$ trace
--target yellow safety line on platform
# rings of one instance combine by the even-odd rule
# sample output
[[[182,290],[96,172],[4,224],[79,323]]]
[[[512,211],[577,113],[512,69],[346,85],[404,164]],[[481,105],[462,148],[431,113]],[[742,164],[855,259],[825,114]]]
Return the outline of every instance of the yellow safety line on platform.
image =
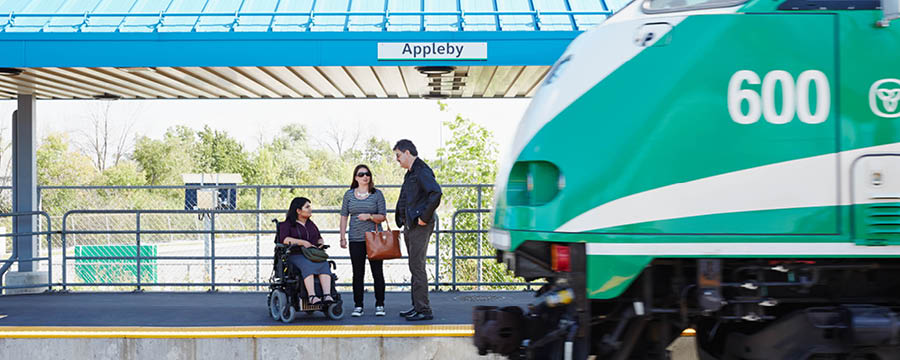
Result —
[[[54,327],[32,326],[0,326],[0,338],[171,338],[258,338],[281,337],[465,337],[474,335],[474,331],[471,325],[347,325],[336,325],[334,326],[272,326],[202,327]]]
[[[262,326],[214,327],[55,327],[33,326],[0,326],[0,338],[260,338],[283,337],[452,337],[464,337],[473,336],[474,332],[472,325],[336,325],[332,326]],[[690,337],[695,335],[694,329],[687,329],[680,335]]]

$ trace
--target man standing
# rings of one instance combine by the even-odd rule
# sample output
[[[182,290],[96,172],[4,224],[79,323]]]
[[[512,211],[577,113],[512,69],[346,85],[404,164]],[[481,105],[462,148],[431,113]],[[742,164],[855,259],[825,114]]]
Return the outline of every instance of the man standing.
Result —
[[[413,308],[399,313],[409,321],[433,320],[433,313],[429,303],[427,277],[425,266],[425,260],[428,241],[433,232],[435,225],[434,212],[439,205],[442,193],[431,168],[422,160],[417,157],[418,153],[414,144],[409,140],[404,139],[397,142],[393,148],[397,160],[402,168],[407,169],[396,208],[395,220],[398,226],[404,228],[404,237],[406,241],[411,277],[411,293]]]

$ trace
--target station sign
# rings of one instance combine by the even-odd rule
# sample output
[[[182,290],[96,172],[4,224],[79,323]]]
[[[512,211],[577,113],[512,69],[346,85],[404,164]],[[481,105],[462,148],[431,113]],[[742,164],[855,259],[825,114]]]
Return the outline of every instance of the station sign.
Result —
[[[389,43],[378,43],[378,60],[487,60],[487,42],[391,42]]]

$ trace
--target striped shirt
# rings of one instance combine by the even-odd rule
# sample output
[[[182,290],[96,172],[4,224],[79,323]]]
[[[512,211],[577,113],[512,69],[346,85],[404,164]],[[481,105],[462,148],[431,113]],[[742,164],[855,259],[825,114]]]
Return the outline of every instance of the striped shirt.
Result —
[[[358,214],[377,214],[386,215],[386,207],[383,193],[379,190],[362,200],[359,199],[354,195],[355,189],[349,189],[344,195],[341,211],[341,216],[349,216],[349,224],[348,237],[349,241],[365,241],[365,232],[374,231],[381,231],[381,224],[376,225],[373,221],[362,221],[358,219]]]

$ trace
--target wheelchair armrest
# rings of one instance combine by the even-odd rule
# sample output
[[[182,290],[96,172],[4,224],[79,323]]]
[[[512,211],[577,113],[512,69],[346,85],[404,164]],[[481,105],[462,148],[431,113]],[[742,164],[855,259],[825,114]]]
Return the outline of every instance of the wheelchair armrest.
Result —
[[[282,244],[278,244],[276,243],[275,245],[276,249],[285,249],[289,248],[289,245]]]

